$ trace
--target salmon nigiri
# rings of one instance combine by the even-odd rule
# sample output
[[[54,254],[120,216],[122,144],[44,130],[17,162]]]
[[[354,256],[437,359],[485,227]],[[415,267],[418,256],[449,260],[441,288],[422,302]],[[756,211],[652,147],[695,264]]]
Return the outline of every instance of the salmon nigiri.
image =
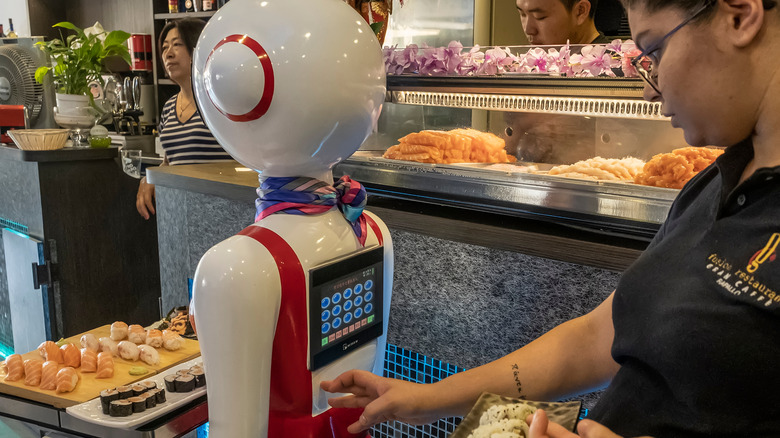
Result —
[[[56,392],[70,392],[74,390],[79,380],[79,376],[75,369],[71,367],[65,367],[57,372],[56,379]]]
[[[42,372],[40,385],[40,389],[48,390],[52,390],[56,389],[56,377],[59,367],[56,361],[45,361],[42,366]]]
[[[63,362],[66,366],[76,368],[80,366],[81,358],[80,349],[73,344],[68,343],[60,347],[62,354],[63,358]]]
[[[86,347],[81,349],[81,372],[96,372],[97,368],[97,352],[89,348]]]
[[[43,361],[38,359],[29,359],[24,361],[24,365],[25,379],[24,384],[30,386],[37,386],[40,384],[42,375],[42,367]]]
[[[109,352],[100,352],[97,357],[97,371],[96,378],[109,378],[113,377],[114,371],[114,364],[113,355]]]
[[[45,360],[53,360],[60,364],[64,363],[64,361],[61,350],[59,348],[53,341],[45,341],[38,347],[38,351]]]
[[[143,327],[137,324],[133,324],[128,327],[128,340],[136,344],[144,344],[146,337],[146,332]]]
[[[4,380],[9,381],[16,381],[21,379],[24,375],[24,369],[22,356],[18,354],[12,354],[5,360],[6,370],[7,374]]]

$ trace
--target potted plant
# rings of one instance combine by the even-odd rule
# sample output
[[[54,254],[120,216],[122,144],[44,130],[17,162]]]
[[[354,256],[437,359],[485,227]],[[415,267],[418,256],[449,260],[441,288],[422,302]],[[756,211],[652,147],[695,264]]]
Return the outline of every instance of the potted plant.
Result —
[[[130,55],[125,43],[131,34],[119,30],[106,32],[99,23],[89,28],[83,30],[69,22],[61,22],[52,26],[73,30],[75,34],[36,44],[49,56],[53,65],[39,67],[35,73],[36,82],[42,83],[50,73],[55,84],[57,95],[57,105],[60,113],[68,113],[71,108],[88,108],[94,102],[90,90],[90,84],[96,82],[104,86],[102,76],[104,60],[109,57],[118,56],[130,65]]]

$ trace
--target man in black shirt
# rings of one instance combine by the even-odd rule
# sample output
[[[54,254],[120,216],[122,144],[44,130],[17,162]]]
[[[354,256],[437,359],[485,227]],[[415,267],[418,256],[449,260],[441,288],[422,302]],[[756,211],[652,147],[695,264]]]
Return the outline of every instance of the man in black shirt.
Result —
[[[531,45],[562,45],[567,43],[574,44],[603,44],[611,42],[597,30],[594,21],[594,16],[598,0],[516,0],[516,5],[522,21],[523,29]]]

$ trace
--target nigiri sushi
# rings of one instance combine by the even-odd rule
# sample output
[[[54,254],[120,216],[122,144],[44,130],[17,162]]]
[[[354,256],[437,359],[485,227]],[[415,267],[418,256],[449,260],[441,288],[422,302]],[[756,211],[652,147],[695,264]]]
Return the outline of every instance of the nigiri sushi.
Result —
[[[45,361],[42,366],[42,372],[40,385],[40,389],[49,390],[56,390],[56,378],[58,371],[59,366],[56,361]]]
[[[82,348],[87,348],[95,351],[96,352],[100,351],[100,345],[98,339],[92,333],[87,333],[80,338],[80,343]]]
[[[109,378],[113,377],[114,373],[114,364],[113,355],[109,352],[100,352],[97,357],[97,372],[95,377],[99,379],[105,378]]]
[[[181,348],[183,343],[183,339],[178,333],[167,330],[162,331],[163,347],[167,350],[173,351],[177,350]]]
[[[68,343],[59,348],[61,349],[63,360],[64,365],[69,367],[78,368],[81,362],[81,356],[80,351],[74,344]]]
[[[130,341],[121,341],[118,345],[118,349],[120,357],[124,359],[134,361],[138,360],[140,352],[138,346],[134,343]]]
[[[42,357],[46,360],[53,360],[60,364],[64,363],[64,359],[62,353],[57,344],[52,341],[45,341],[37,348]]]
[[[109,337],[102,337],[99,339],[100,351],[103,352],[109,352],[114,356],[118,356],[118,343]]]
[[[141,360],[149,365],[156,365],[160,363],[160,359],[159,354],[156,349],[149,345],[138,345],[139,353],[139,357]]]
[[[115,341],[119,341],[123,340],[127,337],[128,333],[128,325],[121,321],[116,321],[111,325],[110,332],[110,338]]]
[[[152,329],[147,332],[145,341],[146,345],[157,348],[161,347],[163,342],[162,332],[156,329]]]
[[[70,392],[74,390],[79,380],[79,376],[75,369],[71,367],[65,367],[57,372],[56,381],[56,392]]]
[[[146,336],[146,332],[142,326],[135,324],[129,326],[128,330],[128,340],[136,344],[144,344]]]
[[[43,361],[38,359],[29,359],[24,361],[25,385],[32,386],[37,386],[40,384],[42,375],[42,367]]]
[[[17,381],[24,377],[24,368],[22,356],[18,354],[11,354],[5,361],[6,369],[6,373],[5,381]]]
[[[81,372],[96,372],[97,368],[97,352],[91,349],[87,348],[81,348]]]

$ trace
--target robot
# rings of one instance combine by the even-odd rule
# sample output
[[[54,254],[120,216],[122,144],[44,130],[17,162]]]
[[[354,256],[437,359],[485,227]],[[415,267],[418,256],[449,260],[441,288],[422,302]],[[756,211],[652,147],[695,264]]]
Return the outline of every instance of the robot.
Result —
[[[382,373],[392,285],[393,255],[390,233],[378,216],[360,210],[366,196],[359,184],[344,177],[334,186],[331,167],[356,151],[375,126],[385,95],[385,77],[381,49],[368,24],[342,0],[233,0],[211,17],[193,54],[193,87],[202,116],[221,145],[240,163],[260,173],[257,222],[208,250],[200,261],[195,274],[192,309],[208,380],[210,434],[216,437],[330,438],[365,437],[348,433],[345,428],[358,419],[361,410],[329,408],[327,399],[334,396],[319,389],[319,382],[331,379],[352,368]]]

